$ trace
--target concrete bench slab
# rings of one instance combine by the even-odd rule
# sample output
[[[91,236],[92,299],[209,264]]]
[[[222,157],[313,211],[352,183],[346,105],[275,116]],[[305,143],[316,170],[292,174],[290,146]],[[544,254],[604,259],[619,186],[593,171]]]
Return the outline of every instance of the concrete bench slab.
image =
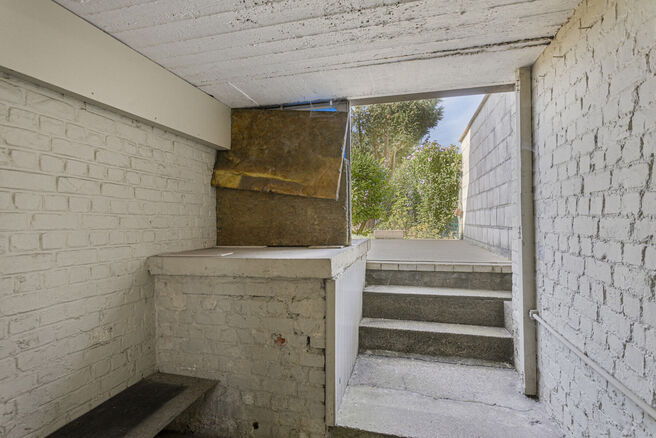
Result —
[[[141,438],[154,437],[193,403],[217,384],[217,381],[170,374],[156,373],[129,387],[85,414],[51,434],[48,438]]]

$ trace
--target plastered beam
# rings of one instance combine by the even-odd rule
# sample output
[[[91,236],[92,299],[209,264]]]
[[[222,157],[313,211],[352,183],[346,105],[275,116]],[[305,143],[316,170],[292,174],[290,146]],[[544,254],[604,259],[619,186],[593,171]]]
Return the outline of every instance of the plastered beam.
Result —
[[[520,316],[518,323],[518,368],[523,380],[523,392],[527,395],[537,395],[537,336],[535,322],[529,317],[529,311],[536,308],[535,245],[533,181],[532,107],[531,84],[531,67],[522,67],[516,71],[516,101],[517,115],[516,120],[517,144],[517,157],[514,171],[518,183],[517,196],[514,203],[517,209],[516,214],[519,221],[518,234],[518,256],[517,264],[519,268],[517,284],[519,288],[518,301]]]
[[[55,3],[48,0],[0,0],[0,68],[20,75],[83,99],[194,139],[217,149],[230,149],[230,108]]]
[[[402,101],[419,100],[437,98],[443,98],[496,93],[512,92],[515,88],[514,84],[505,84],[471,88],[440,91],[408,94],[392,96],[370,97],[353,98],[349,100],[350,104],[354,106],[359,105],[367,105],[385,103],[390,103]]]

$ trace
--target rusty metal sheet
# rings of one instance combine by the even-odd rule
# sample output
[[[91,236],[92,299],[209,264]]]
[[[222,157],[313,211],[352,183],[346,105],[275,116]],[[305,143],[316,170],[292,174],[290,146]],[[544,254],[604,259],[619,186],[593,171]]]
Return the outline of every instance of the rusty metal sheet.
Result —
[[[282,110],[232,110],[231,150],[218,152],[211,185],[221,188],[266,192],[315,198],[337,200],[348,127],[348,114],[344,112],[318,112]]]
[[[350,215],[348,180],[348,170],[344,165],[338,200],[319,199],[251,191],[217,188],[217,245],[319,246],[324,245],[349,245],[351,240],[349,223]]]

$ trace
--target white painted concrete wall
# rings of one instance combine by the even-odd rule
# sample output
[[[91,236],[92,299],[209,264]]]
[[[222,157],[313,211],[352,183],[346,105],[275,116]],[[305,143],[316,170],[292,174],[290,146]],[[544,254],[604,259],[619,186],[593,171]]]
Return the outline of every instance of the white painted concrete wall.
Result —
[[[463,239],[486,248],[510,259],[511,247],[512,215],[512,152],[516,139],[513,134],[515,123],[515,110],[514,93],[499,93],[490,95],[481,106],[461,144],[463,163],[463,175],[461,197],[463,216]]]
[[[215,194],[209,183],[216,151],[188,140],[7,75],[0,75],[0,437],[42,437],[155,370],[155,330],[152,280],[145,269],[145,258],[151,255],[169,251],[212,246],[216,239]]]
[[[541,315],[592,359],[650,404],[656,407],[656,298],[654,294],[656,274],[656,83],[656,3],[652,0],[584,0],[533,68],[534,130],[535,161],[534,165],[538,302]],[[656,423],[579,360],[545,330],[540,327],[538,352],[540,397],[570,437],[603,436],[656,437]]]
[[[334,335],[332,335],[329,321],[328,342],[334,342],[333,357],[328,353],[326,362],[331,362],[327,368],[334,371],[334,379],[329,375],[327,380],[328,390],[334,390],[334,396],[326,398],[328,403],[334,398],[334,406],[331,410],[333,417],[327,420],[334,424],[336,414],[339,410],[350,377],[358,354],[359,338],[359,324],[362,317],[362,296],[365,283],[366,254],[335,280],[327,281],[327,297],[328,317],[333,319]]]

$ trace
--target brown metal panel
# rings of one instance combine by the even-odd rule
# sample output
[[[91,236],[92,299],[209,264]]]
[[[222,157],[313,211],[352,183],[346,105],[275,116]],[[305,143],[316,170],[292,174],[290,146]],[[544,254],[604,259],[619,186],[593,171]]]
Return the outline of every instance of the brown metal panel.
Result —
[[[327,112],[260,110],[232,110],[232,135],[231,150],[218,152],[212,183],[215,187],[275,193],[333,200],[337,199],[346,141],[348,114],[344,112]]]

